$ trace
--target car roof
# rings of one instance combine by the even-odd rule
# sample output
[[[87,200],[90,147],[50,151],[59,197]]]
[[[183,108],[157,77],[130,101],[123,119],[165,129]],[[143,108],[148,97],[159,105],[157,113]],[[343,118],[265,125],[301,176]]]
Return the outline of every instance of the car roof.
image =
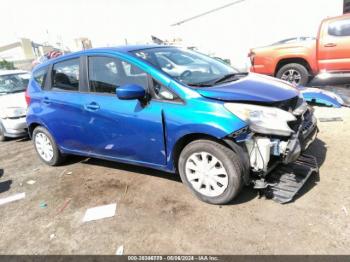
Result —
[[[93,53],[97,51],[102,52],[104,51],[109,52],[113,51],[121,53],[128,53],[134,51],[148,49],[159,48],[163,48],[176,47],[174,46],[163,45],[149,44],[145,44],[141,45],[127,45],[111,47],[94,48],[76,52],[71,53],[52,59],[48,60],[41,64],[35,67],[34,71],[38,70],[38,69],[46,66],[57,61],[64,60],[64,59],[78,55],[88,55],[89,53]]]
[[[7,75],[16,74],[29,73],[29,72],[22,70],[0,70],[0,76]]]
[[[322,23],[333,20],[341,20],[345,18],[350,18],[350,13],[348,13],[338,16],[328,17],[322,20]]]

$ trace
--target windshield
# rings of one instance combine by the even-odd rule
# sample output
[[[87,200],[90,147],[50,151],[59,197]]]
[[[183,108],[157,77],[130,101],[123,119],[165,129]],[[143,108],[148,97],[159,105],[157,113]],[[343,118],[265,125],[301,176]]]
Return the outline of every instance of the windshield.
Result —
[[[30,77],[31,76],[27,73],[20,73],[20,74],[0,75],[0,95],[22,92],[26,90]]]
[[[133,51],[134,55],[145,60],[182,83],[192,86],[212,86],[224,80],[226,81],[230,80],[232,81],[235,74],[238,74],[238,71],[220,61],[193,51],[180,48],[168,47],[161,48],[156,48]]]

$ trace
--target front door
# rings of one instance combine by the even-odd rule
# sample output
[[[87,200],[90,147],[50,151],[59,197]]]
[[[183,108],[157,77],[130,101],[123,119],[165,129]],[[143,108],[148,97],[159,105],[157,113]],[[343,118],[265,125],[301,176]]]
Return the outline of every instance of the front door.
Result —
[[[319,67],[320,71],[324,70],[329,71],[350,71],[350,19],[350,18],[332,21],[329,22],[328,27],[323,30],[319,40],[318,53]]]
[[[113,57],[103,56],[91,56],[87,58],[88,60],[88,79],[90,90],[85,106],[86,110],[89,114],[89,118],[85,126],[86,134],[88,137],[92,155],[104,156],[109,158],[113,158],[135,163],[147,163],[155,165],[165,165],[166,161],[164,142],[162,116],[162,103],[151,103],[144,105],[140,100],[121,100],[117,98],[115,91],[117,87],[126,84],[137,84],[148,90],[149,76],[130,64]]]

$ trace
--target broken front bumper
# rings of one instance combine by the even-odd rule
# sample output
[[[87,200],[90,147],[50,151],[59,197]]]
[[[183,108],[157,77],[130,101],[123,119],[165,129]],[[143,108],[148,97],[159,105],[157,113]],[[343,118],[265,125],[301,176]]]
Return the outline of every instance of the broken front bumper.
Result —
[[[296,161],[287,165],[280,165],[274,170],[270,173],[266,180],[267,185],[262,191],[266,197],[272,199],[277,202],[283,204],[292,201],[295,196],[311,176],[313,174],[318,174],[318,166],[316,158],[312,156],[303,154],[304,155],[300,155]]]
[[[304,119],[298,130],[298,132],[293,135],[290,139],[288,143],[286,153],[283,157],[283,163],[286,164],[296,161],[302,152],[306,150],[316,138],[318,133],[317,122],[316,118],[311,111],[307,113]]]
[[[265,194],[269,198],[273,199],[280,203],[285,203],[291,201],[304,184],[313,173],[318,172],[318,167],[316,159],[303,153],[311,144],[316,138],[318,131],[316,118],[313,114],[312,109],[308,109],[304,114],[300,116],[294,127],[295,132],[291,137],[287,138],[254,134],[245,140],[247,158],[250,165],[250,181],[254,183],[254,188]]]

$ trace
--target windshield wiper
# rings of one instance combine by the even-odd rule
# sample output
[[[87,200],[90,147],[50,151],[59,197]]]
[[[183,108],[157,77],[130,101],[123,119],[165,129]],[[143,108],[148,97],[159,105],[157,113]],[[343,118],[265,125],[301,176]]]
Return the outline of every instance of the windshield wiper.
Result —
[[[240,73],[229,73],[231,74],[227,74],[223,76],[218,79],[215,80],[214,84],[222,83],[225,82],[225,81],[235,77]]]
[[[211,87],[212,85],[213,84],[199,83],[187,83],[187,85],[194,87]]]

